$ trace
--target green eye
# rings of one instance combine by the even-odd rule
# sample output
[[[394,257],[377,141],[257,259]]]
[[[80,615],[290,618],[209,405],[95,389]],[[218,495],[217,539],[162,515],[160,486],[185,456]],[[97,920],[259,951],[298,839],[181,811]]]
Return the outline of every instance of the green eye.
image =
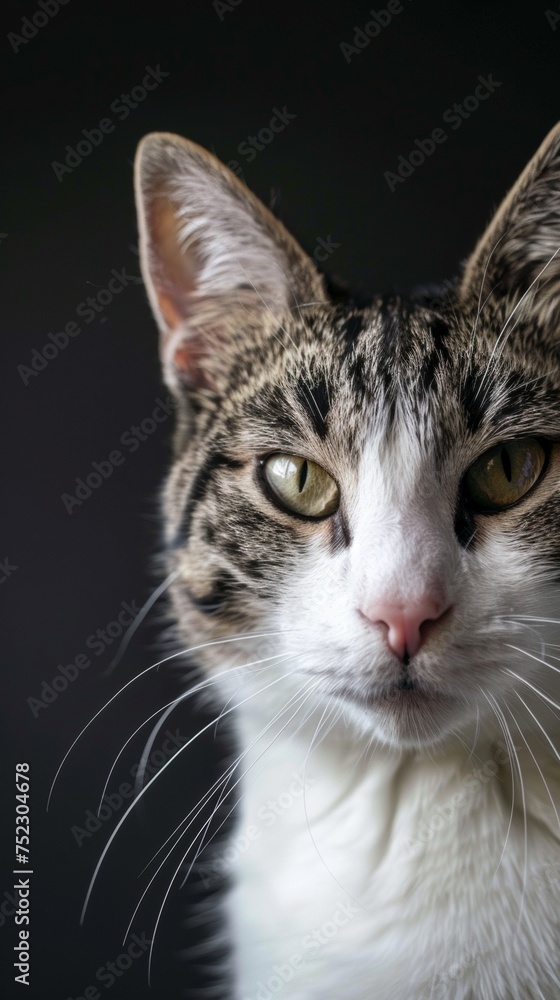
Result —
[[[271,490],[280,503],[289,510],[304,516],[317,518],[331,515],[337,510],[340,498],[338,487],[332,478],[322,467],[311,461],[301,457],[278,453],[269,457],[264,463],[263,470],[266,481]]]
[[[501,443],[487,451],[474,462],[466,473],[465,486],[468,501],[477,510],[490,512],[507,508],[523,497],[539,479],[546,462],[546,453],[541,443],[533,438],[529,437]]]

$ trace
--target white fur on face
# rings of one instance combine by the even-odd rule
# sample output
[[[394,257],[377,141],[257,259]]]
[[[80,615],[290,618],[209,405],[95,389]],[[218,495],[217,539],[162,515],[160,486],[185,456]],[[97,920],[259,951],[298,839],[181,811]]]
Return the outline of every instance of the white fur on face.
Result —
[[[351,542],[348,548],[333,552],[320,538],[308,548],[305,561],[288,582],[280,610],[273,623],[285,633],[280,647],[292,655],[290,669],[300,662],[288,684],[300,684],[302,675],[320,678],[319,696],[340,700],[346,715],[361,732],[396,747],[438,743],[455,733],[466,739],[480,720],[498,735],[501,729],[490,700],[516,701],[515,689],[533,704],[532,691],[505,671],[513,670],[554,697],[557,674],[539,661],[544,645],[558,640],[559,630],[553,623],[527,621],[523,618],[553,618],[557,591],[534,561],[534,554],[506,536],[499,519],[487,517],[484,534],[472,548],[460,546],[454,527],[457,458],[453,454],[449,469],[437,475],[432,458],[402,421],[388,448],[381,435],[371,434],[358,469],[348,473],[352,500],[348,514]],[[405,700],[391,706],[378,700],[401,676],[402,666],[387,646],[384,631],[365,619],[358,609],[373,600],[412,603],[424,594],[434,594],[450,611],[433,629],[409,666],[410,675],[430,697]]]

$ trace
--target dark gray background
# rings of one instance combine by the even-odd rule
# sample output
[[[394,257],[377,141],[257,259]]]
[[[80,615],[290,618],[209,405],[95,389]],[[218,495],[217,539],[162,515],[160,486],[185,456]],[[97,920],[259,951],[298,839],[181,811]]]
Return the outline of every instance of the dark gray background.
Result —
[[[340,244],[328,263],[332,271],[371,292],[452,277],[508,188],[558,116],[560,39],[542,5],[404,1],[402,12],[347,63],[341,49],[370,18],[371,4],[324,1],[295,4],[244,0],[220,17],[212,2],[108,4],[71,0],[16,53],[7,36],[41,8],[31,1],[11,4],[2,41],[5,71],[1,232],[3,339],[3,473],[0,559],[18,567],[0,586],[0,602],[5,614],[2,648],[2,824],[7,836],[0,886],[1,903],[11,886],[14,765],[29,760],[32,774],[33,865],[32,986],[26,996],[66,999],[81,996],[99,968],[122,953],[121,937],[144,880],[136,875],[205,788],[216,765],[211,733],[173,764],[120,834],[98,882],[84,929],[77,922],[90,875],[119,812],[79,848],[71,831],[95,805],[114,754],[137,725],[177,690],[175,676],[163,670],[137,682],[92,726],[63,769],[47,816],[44,803],[55,769],[77,733],[118,687],[161,656],[162,614],[152,612],[115,673],[105,677],[115,645],[98,657],[35,719],[27,702],[86,646],[87,637],[114,619],[123,601],[142,603],[158,583],[157,487],[168,465],[171,420],[164,424],[70,516],[60,497],[119,445],[121,433],[150,415],[158,396],[166,397],[159,376],[156,332],[141,284],[131,283],[25,386],[17,368],[76,316],[78,304],[107,285],[112,268],[138,276],[131,167],[137,142],[149,130],[177,131],[243,166],[243,178],[267,203],[276,191],[279,214],[310,252],[320,238]],[[182,984],[199,996],[197,971],[178,951],[199,932],[179,929],[182,914],[201,882],[189,890],[173,889],[157,939],[151,994],[146,986],[146,960],[138,959],[104,997],[179,997]],[[480,74],[502,84],[457,130],[445,125],[448,139],[392,194],[383,175],[443,121],[445,110],[473,93]],[[109,115],[116,129],[60,182],[51,165]],[[237,152],[238,144],[267,125],[276,106],[297,116],[252,162]],[[149,65],[170,74],[122,122],[110,104],[140,83]],[[136,919],[136,931],[150,935],[172,869],[166,868]],[[9,996],[22,994],[12,983],[13,922],[0,920],[3,974]],[[127,747],[110,788],[125,780],[142,750],[142,733]],[[183,709],[169,721],[185,735],[206,720]]]

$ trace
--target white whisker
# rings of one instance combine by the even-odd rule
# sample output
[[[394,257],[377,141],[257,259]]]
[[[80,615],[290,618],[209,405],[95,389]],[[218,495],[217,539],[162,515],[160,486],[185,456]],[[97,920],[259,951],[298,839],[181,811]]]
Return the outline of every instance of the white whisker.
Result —
[[[496,250],[500,243],[504,238],[506,234],[504,232],[493,246],[489,254],[486,262],[481,280],[478,301],[477,312],[474,323],[470,341],[471,345],[474,343],[479,319],[482,312],[494,290],[494,288],[491,289],[482,306],[481,307],[482,296],[486,279],[487,272],[492,258]]]
[[[179,749],[175,755],[169,761],[165,762],[158,773],[151,778],[128,807],[112,832],[98,861],[88,888],[80,918],[80,924],[82,924],[97,876],[110,847],[123,824],[145,794],[150,789],[156,778],[160,777],[170,764],[191,745],[191,743],[215,724],[214,719],[201,729]],[[232,712],[280,681],[284,680],[283,675],[276,678],[263,688],[249,696],[237,705],[230,708],[226,714]]]
[[[226,770],[225,774],[218,779],[183,819],[144,868],[140,874],[150,865],[184,824],[192,817],[190,821],[157,867],[141,895],[132,915],[124,936],[123,942],[125,942],[133,922],[142,902],[162,867],[178,845],[185,834],[212,796],[222,784],[225,786],[239,764],[255,744],[283,713],[291,706],[291,702],[299,697],[302,691],[298,691],[293,697],[288,705],[284,706],[267,725],[264,730],[253,741]],[[190,850],[198,837],[205,832],[204,823],[202,829],[197,832],[186,853]],[[212,820],[216,810],[214,810],[208,824]],[[239,780],[245,776],[243,774]]]
[[[248,638],[260,638],[282,634],[277,631],[271,632],[245,635],[245,634],[218,640],[211,640],[184,650],[178,651],[168,656],[146,668],[123,685],[94,715],[74,740],[62,759],[53,779],[47,799],[46,810],[48,811],[53,791],[62,767],[75,746],[96,719],[126,690],[143,676],[167,662],[175,658],[212,646],[246,640]],[[204,686],[208,682],[202,682]]]
[[[163,593],[167,590],[180,574],[180,569],[176,569],[154,590],[132,622],[125,632],[122,639],[115,656],[102,676],[108,676],[115,669],[122,658],[133,636],[144,620],[147,614]]]
[[[118,762],[118,761],[126,748],[139,731],[152,720],[155,716],[171,707],[173,708],[176,706],[178,699],[174,699],[155,711],[137,727],[124,743],[118,752],[108,773],[103,788],[97,812],[98,817],[111,777]]]
[[[312,831],[308,813],[305,782],[308,763],[323,721],[326,712],[330,710],[330,706],[326,705],[311,740],[304,763],[303,774],[303,805],[308,833],[318,857],[326,870],[330,876],[343,891],[365,912],[371,915],[371,911],[366,908],[339,880],[331,870],[320,851],[317,843]],[[342,706],[340,706],[339,715],[342,710]]]
[[[164,714],[152,731],[143,752],[135,782],[135,789],[137,793],[142,786],[144,777],[146,764],[154,742],[158,732],[168,716],[175,709],[171,707],[168,713]],[[275,654],[268,657],[238,665],[231,666],[207,679],[208,685],[206,681],[202,682],[208,687],[211,683],[215,683],[226,674],[236,671],[241,671],[260,664],[274,660],[285,658],[288,654]],[[177,704],[190,694],[190,692],[185,692],[176,699],[173,704]],[[217,721],[221,718],[221,713]]]
[[[513,756],[515,749],[511,735],[504,722],[496,710],[496,706],[495,699],[490,700],[490,696],[479,686],[480,691],[488,702],[497,719],[505,739],[509,752],[509,759],[512,787],[512,798],[509,819],[501,855],[493,875],[492,880],[496,877],[503,860],[507,846],[513,821],[515,802],[515,777],[513,765]]]
[[[153,955],[153,951],[158,928],[166,902],[175,880],[184,862],[189,850],[193,845],[195,841],[193,841],[182,858],[173,875],[163,899],[154,927],[151,940],[148,961],[148,984],[151,984],[151,967]],[[295,712],[299,711],[300,705]],[[290,719],[285,725],[289,724]],[[277,734],[276,738],[281,734]],[[312,693],[311,691],[308,696]]]
[[[511,715],[528,750],[533,760],[541,778],[551,803],[559,828],[560,830],[560,820],[555,803],[548,784],[540,766],[519,724],[515,715],[510,707],[506,706],[510,715]]]
[[[498,347],[502,346],[502,339],[505,344],[505,332],[511,320],[523,303],[536,283],[560,252],[559,246],[544,265],[515,305],[503,326],[497,338],[490,356],[487,367],[480,384],[479,389],[480,389],[484,381],[492,363]]]
[[[223,788],[219,799],[209,820],[205,825],[205,829],[208,829],[220,805],[254,768],[264,755],[269,753],[271,749],[301,708],[314,692],[320,683],[311,679],[304,688],[301,688],[296,697],[292,697],[287,706],[277,714],[272,721],[277,721],[298,697],[301,702],[294,713],[289,717],[288,721],[252,763],[226,792],[226,784]],[[186,883],[192,869],[202,851],[207,849],[218,834],[231,814],[243,799],[246,792],[242,792],[222,822],[214,832],[208,841],[201,843],[190,865],[182,885]],[[310,711],[292,735],[296,735],[315,710],[313,705]],[[270,729],[270,723],[253,742],[251,747]]]
[[[546,731],[536,716],[518,692],[514,690],[514,693],[521,702],[527,711],[531,716],[535,722],[549,744],[556,758],[560,761],[560,755],[556,747],[548,735]]]
[[[560,620],[551,618],[545,618],[533,616],[523,615],[516,615],[514,619],[508,619],[508,616],[502,616],[504,620],[519,620],[520,622],[525,621],[533,621],[543,623],[550,623],[560,625]]]
[[[560,711],[560,705],[541,690],[526,679],[510,669],[505,667],[505,671],[527,686],[543,700],[547,702]]]
[[[166,706],[164,710],[151,732],[145,745],[139,763],[134,785],[135,795],[141,790],[144,780],[147,763],[156,738],[162,727],[181,701],[183,697],[179,696]]]
[[[560,673],[560,669],[549,663],[545,660],[530,653],[528,651],[512,645],[505,643],[504,645],[510,648],[519,652],[541,664],[550,668],[550,669]]]
[[[177,833],[180,828],[190,817],[195,810],[201,805],[201,809],[229,775],[238,765],[247,753],[259,739],[257,736],[250,745],[236,757],[234,761],[226,768],[226,773],[216,780],[211,787],[204,794],[190,811],[180,822],[140,872],[141,875],[153,862],[165,847],[171,838]],[[282,709],[266,726],[264,732],[273,725],[276,720],[284,709]],[[289,707],[291,701],[298,697],[298,693],[295,693],[285,707]],[[288,675],[289,676],[297,671],[297,668]],[[219,717],[220,719],[223,715],[223,709]]]
[[[525,898],[528,869],[528,839],[526,802],[525,789],[522,770],[520,760],[504,715],[493,696],[489,693],[488,697],[493,705],[497,715],[502,721],[509,738],[509,743],[517,769],[519,778],[523,819],[524,841],[524,860],[522,888],[517,925],[517,931],[520,925],[523,914],[523,909]]]

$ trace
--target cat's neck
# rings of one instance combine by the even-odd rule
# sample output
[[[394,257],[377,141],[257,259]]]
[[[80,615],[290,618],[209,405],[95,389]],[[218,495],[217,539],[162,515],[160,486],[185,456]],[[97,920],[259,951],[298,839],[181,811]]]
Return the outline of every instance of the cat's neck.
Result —
[[[560,801],[560,775],[555,759],[540,746],[541,760],[518,739],[511,754],[499,729],[427,751],[396,751],[357,744],[355,732],[342,726],[321,739],[315,718],[296,732],[276,734],[244,706],[238,713],[238,732],[244,754],[238,825],[227,856],[236,880],[230,902],[243,983],[253,987],[294,954],[305,956],[295,997],[313,996],[314,984],[329,976],[329,996],[345,996],[345,976],[376,973],[376,995],[383,1000],[408,1000],[411,980],[429,986],[444,965],[464,961],[464,949],[475,941],[491,942],[496,926],[501,934],[489,959],[487,945],[474,947],[477,960],[500,962],[519,916],[517,887],[527,881],[533,912],[548,905],[539,887],[557,861],[560,825],[550,800]],[[340,924],[335,943],[341,961],[333,962],[327,946],[317,948],[316,933],[331,923]],[[452,931],[441,918],[450,883],[453,887],[454,918]],[[256,995],[244,984],[242,995]]]
[[[558,838],[560,826],[552,801],[560,794],[560,776],[555,755],[534,733],[517,733],[518,739],[506,741],[499,726],[450,738],[446,743],[427,748],[398,750],[374,745],[368,738],[358,744],[355,733],[340,726],[321,738],[315,719],[291,732],[262,731],[262,721],[253,712],[241,711],[237,720],[243,760],[246,823],[273,808],[288,813],[281,804],[301,797],[304,808],[294,808],[292,818],[285,817],[288,826],[306,825],[312,816],[348,817],[354,829],[376,827],[380,843],[396,833],[407,842],[435,833],[443,817],[447,823],[455,814],[465,821],[471,809],[477,810],[484,799],[486,809],[495,812],[498,825],[514,811],[543,824]]]

